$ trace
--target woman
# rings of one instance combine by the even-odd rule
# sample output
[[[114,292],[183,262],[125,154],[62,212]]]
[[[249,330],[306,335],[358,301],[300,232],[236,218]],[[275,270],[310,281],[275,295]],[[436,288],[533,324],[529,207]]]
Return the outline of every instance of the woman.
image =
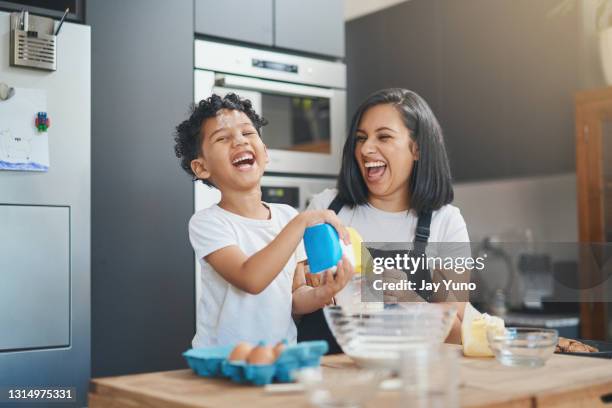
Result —
[[[353,116],[348,136],[344,146],[342,162],[337,189],[328,189],[315,196],[311,201],[309,209],[333,209],[345,225],[355,228],[362,236],[365,242],[414,242],[416,252],[423,251],[428,242],[433,243],[451,242],[456,243],[469,241],[466,225],[458,209],[450,204],[453,199],[451,172],[441,129],[433,113],[425,101],[414,92],[399,88],[391,88],[378,91],[368,97]],[[321,338],[333,340],[324,321],[322,313],[318,311],[303,318],[298,329],[298,339],[304,340]],[[457,316],[447,342],[460,343],[460,324],[465,306],[465,302],[454,302],[458,308]],[[414,294],[403,291],[386,291],[385,300],[409,301],[414,299]],[[395,270],[386,272],[386,281],[406,279],[406,273]],[[419,297],[429,301],[430,292],[418,292]],[[425,270],[424,279],[437,279]],[[317,285],[316,276],[312,276],[313,285]]]

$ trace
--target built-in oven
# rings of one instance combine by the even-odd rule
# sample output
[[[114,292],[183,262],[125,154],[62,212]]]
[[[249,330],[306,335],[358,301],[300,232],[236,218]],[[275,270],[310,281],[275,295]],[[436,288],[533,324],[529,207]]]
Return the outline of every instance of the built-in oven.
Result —
[[[262,138],[270,153],[270,162],[266,168],[267,172],[318,175],[334,175],[338,173],[345,133],[346,103],[346,68],[343,63],[201,40],[195,40],[195,98],[196,102],[215,93],[222,95],[232,92],[251,100],[255,110],[270,122],[262,129]]]

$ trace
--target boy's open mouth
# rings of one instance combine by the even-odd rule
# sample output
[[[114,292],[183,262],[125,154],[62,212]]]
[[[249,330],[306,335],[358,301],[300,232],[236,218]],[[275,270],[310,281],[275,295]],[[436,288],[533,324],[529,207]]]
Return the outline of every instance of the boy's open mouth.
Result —
[[[369,181],[376,181],[381,179],[385,172],[387,167],[386,163],[379,161],[371,161],[369,162],[365,162],[364,165],[366,169],[366,176]]]
[[[240,170],[248,170],[252,168],[255,162],[255,158],[252,152],[242,152],[235,155],[232,159],[232,165],[236,167]]]

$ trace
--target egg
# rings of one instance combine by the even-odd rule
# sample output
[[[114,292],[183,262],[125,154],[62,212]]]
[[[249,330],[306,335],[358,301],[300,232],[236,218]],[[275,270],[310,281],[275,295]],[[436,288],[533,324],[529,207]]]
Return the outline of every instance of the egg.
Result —
[[[252,345],[247,342],[239,342],[234,348],[230,354],[228,358],[229,361],[245,361],[254,348]]]
[[[247,361],[249,364],[258,365],[268,365],[273,364],[276,359],[275,351],[273,347],[260,344],[252,350],[248,356]]]
[[[278,343],[274,346],[274,350],[275,358],[278,359],[282,353],[285,347],[286,343],[283,341]]]

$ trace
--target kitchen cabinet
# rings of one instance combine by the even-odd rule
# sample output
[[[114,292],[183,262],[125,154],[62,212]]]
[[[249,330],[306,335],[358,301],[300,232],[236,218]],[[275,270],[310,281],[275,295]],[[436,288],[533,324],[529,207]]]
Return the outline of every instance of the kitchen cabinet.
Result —
[[[195,0],[195,33],[219,38],[296,51],[335,57],[344,57],[345,44],[343,6],[342,0],[313,0],[306,2],[297,0],[227,0],[222,2],[211,0]]]
[[[301,0],[275,0],[274,38],[275,46],[290,49],[331,56],[344,57],[345,39],[344,33],[343,2],[339,0],[311,0],[306,2]]]
[[[92,121],[91,284],[92,376],[103,376],[179,368],[185,364],[180,354],[189,346],[194,333],[195,269],[193,251],[188,239],[187,224],[193,212],[193,185],[189,176],[180,169],[179,162],[172,152],[172,136],[175,126],[186,118],[194,91],[193,0],[89,0],[87,4],[87,22],[92,28],[91,78]],[[159,21],[172,28],[160,30]]]
[[[392,86],[401,86],[415,91],[427,101],[443,128],[454,182],[462,182],[535,177],[575,172],[574,148],[573,94],[581,88],[579,72],[583,72],[581,43],[584,33],[576,22],[581,20],[579,7],[574,7],[561,18],[546,18],[552,3],[536,1],[443,0],[439,1],[409,1],[348,21],[346,25],[347,112],[355,112],[359,103],[375,90]],[[546,44],[550,43],[564,44],[563,52]],[[521,118],[520,132],[516,132],[516,119]],[[567,229],[568,235],[573,233],[573,226]]]
[[[593,255],[599,265],[605,265],[611,261],[609,251],[612,240],[612,87],[581,92],[576,95],[576,162],[580,243],[591,243]],[[612,325],[610,319],[610,302],[581,302],[581,316],[583,324],[583,338],[612,339]],[[610,286],[606,287],[605,267],[600,268],[590,268],[586,271],[589,276],[580,277],[598,285],[595,294],[599,300],[606,299],[606,292],[610,293]],[[607,247],[603,245],[598,245],[593,243],[608,243]]]
[[[222,1],[212,0],[195,0],[195,29],[196,33],[234,40],[269,46],[273,46],[273,0],[226,0]]]

